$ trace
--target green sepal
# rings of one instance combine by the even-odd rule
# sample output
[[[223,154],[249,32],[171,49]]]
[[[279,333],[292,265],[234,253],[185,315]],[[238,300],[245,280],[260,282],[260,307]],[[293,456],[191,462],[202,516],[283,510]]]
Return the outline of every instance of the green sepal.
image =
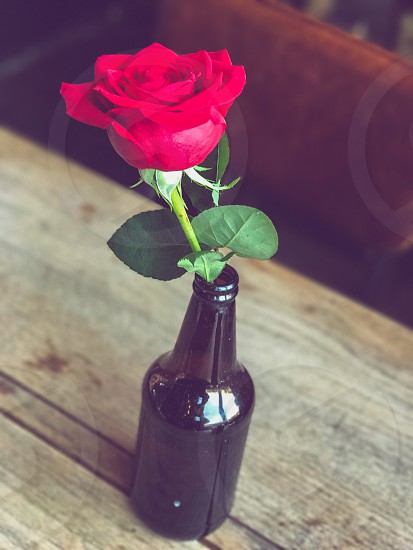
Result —
[[[155,173],[155,169],[142,169],[138,171],[140,175],[142,179],[142,180],[151,186],[153,186],[155,182],[154,177]]]
[[[220,193],[218,190],[214,189],[212,191],[212,200],[215,206],[217,206],[219,205],[219,201]]]
[[[221,273],[225,266],[227,261],[224,257],[222,253],[212,250],[206,250],[198,252],[194,252],[187,255],[179,260],[178,266],[190,272],[194,272],[198,274],[209,282],[213,282]]]
[[[165,172],[160,170],[156,170],[156,185],[159,193],[166,202],[170,205],[171,203],[171,195],[174,189],[180,186],[181,181],[182,177],[182,171],[173,171]]]
[[[192,167],[184,171],[189,178],[196,183],[202,186],[206,187],[210,189],[219,191],[231,189],[233,187],[240,181],[240,178],[235,179],[234,181],[227,185],[222,185],[219,183],[215,183],[205,178],[200,174],[197,173]]]
[[[230,154],[228,137],[225,131],[218,144],[217,164],[216,179],[216,183],[220,182],[225,172],[229,162],[229,158]]]
[[[141,178],[139,181],[134,184],[133,183],[130,187],[130,189],[132,189],[137,187],[144,182],[143,178],[142,180]]]

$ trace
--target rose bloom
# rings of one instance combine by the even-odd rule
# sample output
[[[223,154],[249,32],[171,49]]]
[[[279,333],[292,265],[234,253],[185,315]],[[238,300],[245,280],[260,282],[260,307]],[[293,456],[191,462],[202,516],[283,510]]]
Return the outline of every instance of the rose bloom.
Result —
[[[105,129],[114,148],[125,161],[139,169],[151,168],[166,171],[185,170],[202,162],[218,143],[226,128],[225,115],[245,85],[245,72],[243,66],[233,66],[227,51],[211,52],[201,51],[186,55],[179,55],[162,45],[155,43],[132,55],[105,55],[98,58],[95,64],[95,76],[92,82],[77,84],[62,83],[61,93],[65,100],[68,114],[79,121]]]

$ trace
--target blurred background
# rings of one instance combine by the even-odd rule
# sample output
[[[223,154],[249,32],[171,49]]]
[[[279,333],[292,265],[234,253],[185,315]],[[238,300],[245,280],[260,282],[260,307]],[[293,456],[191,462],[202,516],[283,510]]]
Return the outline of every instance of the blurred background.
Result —
[[[55,149],[129,187],[137,180],[136,170],[128,166],[112,149],[103,131],[66,119],[59,93],[61,82],[90,81],[96,57],[105,54],[136,51],[156,40],[182,53],[203,49],[228,49],[234,63],[246,65],[248,86],[229,119],[233,140],[248,138],[248,160],[241,189],[234,200],[262,208],[273,220],[280,234],[280,251],[274,259],[413,328],[413,261],[410,208],[413,203],[413,158],[411,125],[413,121],[413,70],[407,57],[413,52],[413,0],[204,0],[198,3],[191,0],[73,0],[69,3],[41,0],[34,2],[15,0],[3,6],[0,41],[0,123]],[[57,121],[65,135],[64,143],[49,130]],[[365,194],[370,178],[375,190]],[[377,197],[386,204],[377,211]]]
[[[285,0],[286,3],[313,16],[337,26],[361,38],[374,42],[388,49],[394,50],[404,55],[411,55],[413,44],[413,0]]]

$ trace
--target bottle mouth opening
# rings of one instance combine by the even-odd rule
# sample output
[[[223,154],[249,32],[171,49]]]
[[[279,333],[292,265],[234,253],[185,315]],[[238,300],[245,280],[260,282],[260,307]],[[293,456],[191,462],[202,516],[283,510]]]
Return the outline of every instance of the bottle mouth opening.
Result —
[[[237,272],[231,265],[226,265],[222,272],[213,283],[207,282],[204,278],[197,274],[196,273],[193,288],[196,293],[208,301],[216,301],[221,302],[234,300],[238,292],[239,277]]]

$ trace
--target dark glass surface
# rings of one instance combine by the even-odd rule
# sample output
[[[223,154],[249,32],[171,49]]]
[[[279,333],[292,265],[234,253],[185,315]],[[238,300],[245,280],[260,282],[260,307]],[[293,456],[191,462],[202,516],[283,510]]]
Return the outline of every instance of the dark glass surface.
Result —
[[[248,372],[236,359],[235,320],[235,299],[238,288],[238,275],[232,267],[227,266],[221,276],[212,285],[195,275],[194,290],[174,350],[161,356],[149,369],[143,382],[141,415],[135,460],[135,473],[131,496],[132,503],[139,515],[151,528],[168,537],[182,539],[197,539],[216,529],[225,519],[231,509],[244,447],[254,403],[254,387]]]

